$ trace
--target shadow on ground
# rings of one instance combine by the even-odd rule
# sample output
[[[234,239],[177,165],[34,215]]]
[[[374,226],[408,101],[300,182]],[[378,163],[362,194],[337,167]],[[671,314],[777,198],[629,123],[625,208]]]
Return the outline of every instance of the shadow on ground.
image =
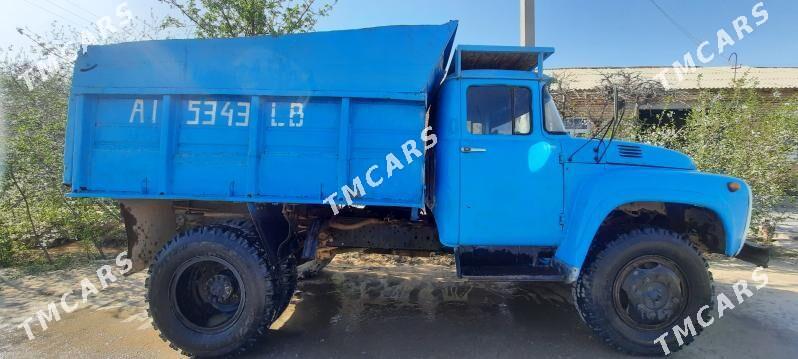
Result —
[[[560,355],[567,352],[575,337],[586,350],[608,351],[601,344],[592,339],[591,334],[581,323],[570,302],[570,289],[564,285],[546,284],[475,283],[410,268],[374,272],[359,272],[341,269],[304,283],[293,305],[264,342],[252,350],[252,357],[268,356],[277,357],[301,356],[347,357],[358,356],[387,358],[396,357],[514,357],[527,351],[543,355]]]
[[[568,357],[614,358],[623,356],[604,345],[584,326],[572,304],[569,287],[558,284],[467,282],[455,278],[452,267],[432,264],[410,265],[405,264],[372,266],[336,262],[319,277],[302,282],[286,313],[275,322],[266,338],[254,346],[244,357],[251,358],[309,357],[314,358],[471,358]],[[28,341],[22,331],[12,328],[0,348],[1,358],[61,358],[70,357],[93,358],[123,357],[134,358],[179,358],[149,325],[143,300],[143,274],[137,274],[116,288],[102,293],[101,302],[65,316],[46,331],[36,330],[36,340]],[[771,282],[767,287],[720,319],[703,333],[697,342],[671,357],[682,358],[702,357],[711,358],[798,358],[798,282],[791,266],[771,269]],[[5,315],[19,310],[22,300],[48,302],[63,289],[46,282],[75,283],[83,272],[75,272],[77,276],[58,274],[52,278],[22,279],[11,282],[16,288],[6,287],[2,294],[18,293],[20,297],[0,298],[0,302],[14,306],[5,310]],[[734,281],[750,278],[752,267],[735,260],[713,265],[719,292],[729,292]]]

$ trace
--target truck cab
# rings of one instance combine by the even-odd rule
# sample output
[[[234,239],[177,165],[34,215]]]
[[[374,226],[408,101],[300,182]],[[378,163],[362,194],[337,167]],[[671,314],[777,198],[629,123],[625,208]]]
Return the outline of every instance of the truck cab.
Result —
[[[682,232],[698,232],[700,226],[700,243],[705,249],[733,256],[742,250],[750,212],[750,192],[744,182],[730,177],[700,173],[688,156],[668,149],[612,139],[573,138],[568,134],[548,88],[551,79],[543,73],[543,62],[555,52],[551,48],[478,46],[460,46],[455,52],[449,73],[441,88],[432,117],[439,143],[433,153],[434,190],[428,201],[438,224],[441,244],[467,252],[476,247],[537,247],[555,254],[553,260],[560,264],[566,282],[575,281],[591,243],[584,241],[585,230],[595,233],[617,226],[624,220],[635,222],[668,218],[667,223]],[[695,181],[701,182],[701,191],[692,186]],[[651,181],[650,178],[667,178],[671,181]]]
[[[154,325],[176,348],[195,356],[225,356],[245,349],[284,311],[300,279],[317,273],[340,252],[354,249],[407,255],[452,254],[458,276],[467,280],[556,281],[573,286],[574,301],[585,323],[614,348],[634,354],[658,354],[667,345],[672,352],[695,337],[662,336],[685,318],[704,314],[713,304],[712,282],[703,254],[720,253],[767,265],[767,255],[744,243],[751,212],[751,191],[742,179],[698,172],[690,158],[672,150],[607,138],[572,138],[566,131],[550,92],[543,65],[554,49],[534,47],[461,46],[452,52],[457,22],[436,26],[401,26],[268,37],[198,40],[169,40],[91,47],[76,60],[65,149],[64,180],[72,197],[118,199],[125,224],[132,272],[148,269],[147,296]],[[235,54],[236,61],[218,60],[218,53]]]
[[[456,50],[451,69],[441,88],[432,118],[439,142],[435,149],[433,213],[439,222],[441,241],[446,246],[557,246],[562,236],[563,191],[563,174],[561,161],[562,141],[567,138],[559,116],[545,121],[544,99],[552,100],[546,89],[548,79],[542,73],[542,61],[553,53],[553,49],[462,46]]]

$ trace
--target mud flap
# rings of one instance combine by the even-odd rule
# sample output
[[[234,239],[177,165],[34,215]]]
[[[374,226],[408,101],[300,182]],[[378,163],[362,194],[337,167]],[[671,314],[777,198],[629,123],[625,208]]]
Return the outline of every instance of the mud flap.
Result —
[[[120,202],[121,212],[124,220],[128,244],[128,256],[133,262],[132,270],[126,274],[129,275],[147,268],[155,254],[176,234],[176,223],[171,201],[159,200],[126,200]]]
[[[291,228],[290,224],[283,214],[283,208],[281,205],[248,203],[247,207],[261,242],[266,249],[266,253],[270,263],[278,263],[286,256],[286,252],[290,252],[289,248],[282,246],[291,238]]]
[[[772,248],[767,246],[760,245],[746,241],[740,253],[736,257],[741,260],[766,268],[768,267],[768,264],[772,254]]]

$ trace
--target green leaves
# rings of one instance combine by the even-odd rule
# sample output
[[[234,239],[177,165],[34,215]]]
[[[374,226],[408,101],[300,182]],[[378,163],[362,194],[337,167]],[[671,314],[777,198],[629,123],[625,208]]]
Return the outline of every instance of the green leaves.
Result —
[[[54,245],[78,240],[90,248],[97,248],[102,241],[121,237],[121,224],[114,204],[106,200],[66,198],[62,182],[63,155],[68,102],[73,64],[80,36],[74,32],[64,32],[62,28],[54,27],[54,31],[45,37],[21,31],[34,42],[25,52],[5,52],[5,58],[0,59],[0,121],[4,134],[2,141],[5,153],[0,178],[0,266],[32,261],[30,250],[41,251],[49,263],[47,248]],[[106,38],[108,42],[124,40],[122,38]],[[102,253],[95,251],[85,256],[92,257]],[[137,36],[119,32],[120,36]]]
[[[751,187],[754,195],[753,216],[753,228],[770,226],[778,220],[774,210],[790,191],[795,191],[796,173],[791,168],[796,165],[794,154],[798,153],[798,98],[782,98],[767,90],[757,89],[750,80],[744,78],[733,83],[731,88],[718,90],[703,89],[694,101],[692,109],[683,128],[678,129],[666,121],[664,125],[643,128],[636,139],[641,141],[673,148],[691,156],[700,170],[743,178]]]
[[[163,27],[186,27],[190,25],[194,27],[196,36],[202,38],[213,38],[264,35],[279,35],[312,31],[319,17],[327,16],[337,1],[302,0],[158,0],[179,11],[184,19],[169,17],[163,22]]]
[[[0,173],[0,267],[16,263],[33,249],[40,249],[47,255],[47,246],[75,240],[82,242],[87,251],[93,247],[101,256],[100,244],[110,238],[122,238],[122,228],[116,204],[110,200],[65,198],[61,181],[67,108],[74,57],[83,37],[79,31],[54,24],[51,33],[41,37],[24,28],[18,31],[32,41],[31,47],[23,52],[3,52],[6,58],[0,58],[0,137],[2,143]],[[155,27],[138,17],[124,29],[101,39],[105,43],[169,37],[169,29],[190,27],[198,37],[233,37],[269,34],[274,35],[311,31],[319,18],[328,14],[336,0],[158,0],[178,10],[180,16],[154,20],[161,26]]]

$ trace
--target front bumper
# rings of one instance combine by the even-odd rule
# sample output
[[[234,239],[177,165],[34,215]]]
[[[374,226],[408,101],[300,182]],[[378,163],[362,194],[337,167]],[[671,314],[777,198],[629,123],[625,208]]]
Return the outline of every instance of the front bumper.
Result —
[[[772,255],[772,247],[766,246],[761,245],[746,241],[743,246],[742,250],[740,252],[736,257],[741,260],[766,268]]]

